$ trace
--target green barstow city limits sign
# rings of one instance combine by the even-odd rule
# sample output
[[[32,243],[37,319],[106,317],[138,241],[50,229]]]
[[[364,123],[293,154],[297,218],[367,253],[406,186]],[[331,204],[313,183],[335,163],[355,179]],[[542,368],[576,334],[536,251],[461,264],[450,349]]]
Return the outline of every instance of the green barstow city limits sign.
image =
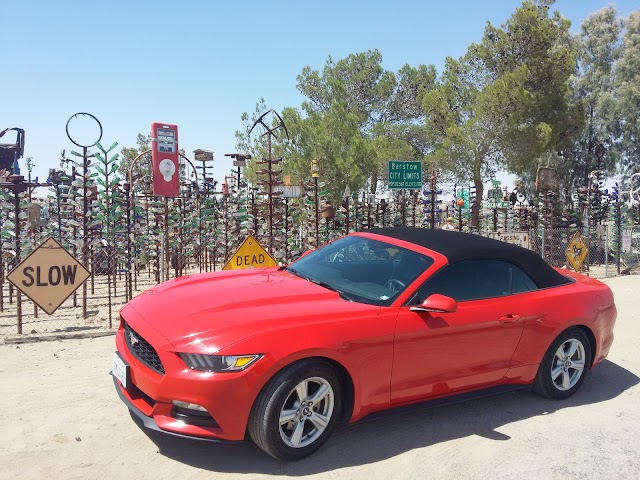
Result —
[[[396,189],[422,189],[422,163],[419,161],[392,161],[394,160],[388,162],[388,172],[389,188]]]

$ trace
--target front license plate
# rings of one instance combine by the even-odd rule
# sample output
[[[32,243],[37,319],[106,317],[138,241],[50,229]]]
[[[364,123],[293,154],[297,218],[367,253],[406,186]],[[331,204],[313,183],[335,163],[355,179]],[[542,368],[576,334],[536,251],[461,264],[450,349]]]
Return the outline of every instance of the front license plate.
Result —
[[[113,359],[112,373],[120,382],[124,388],[127,388],[127,381],[129,377],[129,367],[120,356],[118,352],[115,352]]]

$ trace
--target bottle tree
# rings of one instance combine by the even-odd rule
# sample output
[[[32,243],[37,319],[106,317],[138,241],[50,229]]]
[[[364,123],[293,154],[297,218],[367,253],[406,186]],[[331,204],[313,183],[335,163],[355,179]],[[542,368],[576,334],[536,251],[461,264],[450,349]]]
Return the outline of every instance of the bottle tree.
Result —
[[[149,242],[150,246],[149,255],[153,265],[153,271],[156,284],[164,281],[166,274],[162,276],[162,272],[167,268],[166,256],[165,233],[164,227],[165,221],[165,209],[164,202],[157,197],[150,197],[148,204],[148,209],[151,220],[148,228],[149,236]]]
[[[363,189],[362,191],[354,192],[353,197],[352,203],[353,207],[353,227],[352,227],[354,231],[359,231],[367,229],[367,220],[366,216],[367,210],[366,202],[364,200],[366,193]]]
[[[218,231],[218,221],[219,213],[218,202],[216,197],[219,193],[216,190],[218,184],[211,179],[207,178],[203,171],[202,185],[199,192],[200,198],[198,218],[198,243],[199,245],[200,271],[208,271],[215,270],[216,266],[216,247]]]
[[[344,236],[347,232],[347,211],[348,207],[344,198],[341,198],[339,205],[335,210],[334,222],[335,228],[335,233],[336,237]]]
[[[185,254],[187,259],[196,258],[199,252],[199,215],[198,211],[199,203],[197,184],[193,183],[186,184],[186,197],[184,200],[183,217],[184,227],[183,225],[185,244]]]
[[[227,177],[229,184],[229,194],[227,198],[226,209],[227,220],[226,225],[227,230],[225,242],[225,264],[240,246],[249,232],[248,226],[250,222],[248,222],[248,209],[246,205],[246,197],[237,181],[236,177]]]
[[[5,274],[9,272],[22,260],[31,252],[31,245],[27,233],[27,204],[28,196],[27,192],[14,193],[4,188],[0,190],[0,205],[2,216],[0,219],[0,235],[2,246],[0,250],[1,257],[0,276],[0,290],[3,287]],[[9,283],[10,301],[13,299],[13,285]],[[18,210],[16,213],[16,199],[15,195],[18,195]],[[4,303],[4,298],[2,297],[0,305]]]
[[[442,221],[442,208],[441,208],[443,200],[440,198],[443,193],[443,189],[439,188],[438,189],[436,172],[434,169],[431,178],[430,186],[422,191],[423,197],[421,202],[423,206],[423,216],[424,226],[430,228],[440,228]]]
[[[316,180],[305,183],[306,191],[303,210],[303,217],[308,219],[303,238],[304,251],[315,248],[320,245],[326,242],[326,225],[323,230],[323,210],[327,203],[330,191],[325,188],[326,186],[325,182],[315,181]]]
[[[610,201],[611,216],[613,223],[611,247],[611,253],[616,260],[617,272],[618,276],[620,273],[620,268],[622,249],[622,229],[625,219],[622,210],[622,200],[620,195],[618,182],[616,182],[613,187],[610,195],[611,203]]]
[[[184,255],[185,249],[184,239],[185,239],[184,225],[183,221],[184,217],[184,206],[182,198],[168,198],[169,205],[168,212],[168,226],[169,230],[168,247],[168,256],[171,269],[174,273],[174,277],[178,277],[182,275],[182,271],[186,266],[186,260]]]
[[[232,196],[232,187],[227,181],[226,177],[222,187],[222,196],[219,207],[219,220],[216,226],[216,236],[214,256],[221,266],[224,266],[232,253],[232,249],[235,244],[233,232],[235,228],[235,223],[232,218],[233,211],[235,207]]]
[[[7,266],[15,254],[14,245],[15,225],[10,218],[10,213],[12,210],[13,205],[11,201],[11,193],[2,188],[0,191],[0,211],[2,215],[0,218],[0,307],[4,310],[4,283]]]
[[[285,199],[285,222],[286,241],[287,247],[285,252],[284,261],[285,264],[289,263],[299,257],[305,250],[303,239],[304,232],[303,225],[309,225],[309,218],[303,216],[305,211],[303,198],[292,198],[290,199]]]
[[[607,189],[604,188],[604,176],[597,170],[593,175],[592,191],[590,207],[591,221],[591,226],[601,225],[609,219],[610,207],[610,198]]]
[[[149,217],[148,213],[149,209],[148,201],[146,198],[141,202],[133,202],[132,217],[130,220],[131,224],[130,242],[132,251],[131,252],[132,263],[131,268],[133,269],[134,281],[133,289],[137,291],[137,285],[138,273],[143,269],[147,270],[147,275],[150,276],[149,253]]]
[[[119,189],[121,178],[117,175],[119,154],[109,155],[118,146],[116,141],[106,150],[99,142],[95,142],[99,152],[94,155],[97,161],[91,165],[96,171],[89,176],[98,184],[97,200],[96,204],[97,208],[96,218],[101,222],[103,237],[101,241],[103,249],[102,253],[107,261],[107,279],[109,319],[111,322],[112,314],[111,291],[113,282],[115,287],[115,276],[119,250],[121,250],[125,239],[120,239],[116,243],[116,236],[121,233],[123,212]]]

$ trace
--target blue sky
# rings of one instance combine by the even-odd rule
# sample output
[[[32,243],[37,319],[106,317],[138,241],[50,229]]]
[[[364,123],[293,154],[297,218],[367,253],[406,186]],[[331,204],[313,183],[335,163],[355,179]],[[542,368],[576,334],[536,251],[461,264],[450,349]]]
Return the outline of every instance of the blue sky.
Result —
[[[179,124],[180,146],[190,154],[196,147],[215,151],[214,177],[219,180],[233,167],[230,159],[223,154],[235,151],[234,132],[241,128],[241,112],[252,112],[259,97],[264,97],[269,108],[298,107],[303,99],[296,89],[296,77],[306,65],[321,70],[330,54],[336,60],[351,54],[377,48],[383,55],[383,67],[396,72],[403,65],[434,64],[440,72],[446,56],[463,56],[469,44],[481,40],[486,21],[500,26],[522,2],[514,0],[487,1],[453,0],[448,2],[395,0],[391,1],[253,1],[228,2],[184,0],[180,2],[128,0],[96,1],[7,0],[0,3],[0,128],[19,127],[26,129],[25,157],[34,157],[34,174],[45,180],[49,169],[58,167],[61,150],[78,149],[66,138],[65,123],[76,112],[90,112],[100,120],[104,128],[103,145],[134,146],[137,133],[147,133],[153,120]],[[638,1],[560,0],[553,7],[573,22],[572,30],[576,33],[583,18],[612,2],[622,17],[639,8]],[[22,173],[27,173],[21,160]]]

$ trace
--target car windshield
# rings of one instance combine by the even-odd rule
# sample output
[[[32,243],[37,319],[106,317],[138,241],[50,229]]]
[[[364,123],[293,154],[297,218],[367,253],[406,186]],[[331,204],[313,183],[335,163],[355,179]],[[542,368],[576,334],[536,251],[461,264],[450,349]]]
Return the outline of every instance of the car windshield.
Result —
[[[433,259],[425,255],[387,243],[358,236],[348,236],[328,244],[296,261],[285,269],[296,275],[340,293],[345,300],[377,305],[390,305],[398,295],[433,263]]]

